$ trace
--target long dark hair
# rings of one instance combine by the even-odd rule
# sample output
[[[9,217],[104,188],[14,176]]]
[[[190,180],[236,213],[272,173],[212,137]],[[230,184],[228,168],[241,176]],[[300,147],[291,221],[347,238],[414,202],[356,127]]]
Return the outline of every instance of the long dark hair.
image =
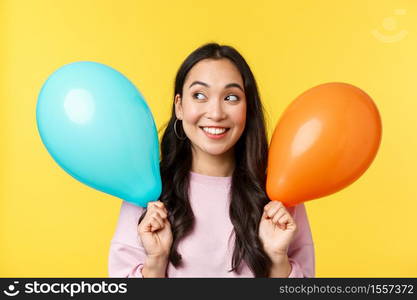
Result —
[[[184,82],[187,74],[196,63],[204,59],[219,59],[226,58],[236,65],[243,79],[247,104],[246,126],[240,138],[234,146],[235,158],[235,168],[233,172],[230,194],[231,199],[229,215],[234,228],[235,240],[231,271],[240,272],[240,264],[243,259],[256,277],[268,277],[272,262],[264,250],[258,235],[259,223],[263,212],[263,208],[269,201],[265,191],[268,144],[263,109],[260,99],[255,79],[247,63],[237,50],[232,47],[215,43],[208,43],[195,50],[187,57],[178,70],[175,80],[174,99],[176,94],[182,95]],[[175,111],[175,104],[173,103],[171,117],[167,124],[161,140],[161,158],[160,167],[162,183],[162,192],[159,200],[164,203],[168,211],[173,235],[173,242],[168,260],[176,267],[181,266],[181,256],[177,250],[180,240],[190,232],[194,224],[194,215],[189,202],[188,192],[189,184],[189,173],[191,169],[192,159],[191,144],[188,138],[181,140],[174,133]],[[186,135],[182,128],[182,122],[178,120],[177,133],[182,136]],[[146,209],[139,220],[139,223],[144,216]]]

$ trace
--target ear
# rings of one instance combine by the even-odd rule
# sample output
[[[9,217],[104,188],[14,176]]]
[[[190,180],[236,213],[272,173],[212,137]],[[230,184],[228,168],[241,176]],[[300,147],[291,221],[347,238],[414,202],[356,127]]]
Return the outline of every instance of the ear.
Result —
[[[175,112],[177,119],[182,120],[183,118],[182,101],[181,97],[178,93],[177,95],[176,93],[174,101],[175,105]]]

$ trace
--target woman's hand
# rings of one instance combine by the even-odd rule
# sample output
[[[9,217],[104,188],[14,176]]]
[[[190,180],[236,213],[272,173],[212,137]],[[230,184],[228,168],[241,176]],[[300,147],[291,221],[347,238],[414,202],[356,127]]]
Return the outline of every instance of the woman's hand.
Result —
[[[157,201],[149,202],[147,206],[147,211],[144,217],[138,226],[138,232],[144,248],[147,254],[148,258],[167,258],[169,255],[173,239],[170,223],[168,219],[168,212],[163,203],[159,200]]]
[[[271,201],[264,207],[264,211],[259,226],[259,236],[265,251],[273,262],[276,258],[280,258],[287,255],[288,248],[296,232],[297,227],[291,215],[280,201]]]

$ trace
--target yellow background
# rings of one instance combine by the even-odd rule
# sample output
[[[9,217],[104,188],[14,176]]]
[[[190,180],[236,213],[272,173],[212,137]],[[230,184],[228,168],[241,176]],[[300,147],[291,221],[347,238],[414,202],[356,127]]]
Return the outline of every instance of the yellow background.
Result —
[[[37,132],[35,111],[38,92],[48,76],[62,65],[79,60],[92,60],[110,65],[123,73],[134,82],[148,101],[158,127],[167,121],[170,111],[175,73],[183,59],[199,45],[212,41],[232,45],[240,51],[253,69],[268,115],[270,133],[286,106],[303,91],[318,84],[331,81],[349,82],[365,90],[375,101],[380,110],[383,123],[383,138],[379,153],[368,171],[355,183],[337,194],[306,203],[315,242],[317,277],[417,277],[417,186],[416,182],[417,150],[417,1],[365,1],[361,0],[341,1],[187,1],[67,0],[2,0],[0,4],[1,135],[0,258],[0,277],[106,277],[108,249],[118,216],[121,200],[89,188],[65,173],[48,154]],[[373,34],[375,29],[384,37],[394,37],[394,41],[388,43]]]

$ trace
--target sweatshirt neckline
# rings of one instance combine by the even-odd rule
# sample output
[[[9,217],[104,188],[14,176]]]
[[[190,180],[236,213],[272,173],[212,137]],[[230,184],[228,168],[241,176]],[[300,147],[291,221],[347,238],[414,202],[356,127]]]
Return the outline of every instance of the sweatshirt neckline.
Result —
[[[205,175],[191,171],[190,172],[190,179],[195,182],[198,182],[206,184],[214,183],[219,184],[227,184],[231,182],[232,178],[232,176],[213,176]]]

